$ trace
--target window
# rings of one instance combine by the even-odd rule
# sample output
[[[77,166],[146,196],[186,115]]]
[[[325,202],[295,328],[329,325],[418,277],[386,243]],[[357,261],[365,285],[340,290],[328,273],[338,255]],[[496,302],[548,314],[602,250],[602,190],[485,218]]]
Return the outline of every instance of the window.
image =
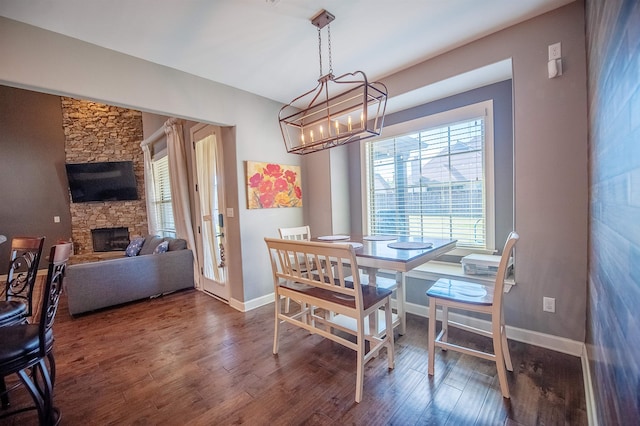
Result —
[[[388,128],[384,139],[370,141],[365,144],[366,169],[366,231],[370,234],[385,234],[409,236],[418,236],[458,240],[458,247],[474,249],[494,249],[493,179],[493,160],[492,101],[487,101]],[[388,138],[390,132],[394,137]]]
[[[154,210],[157,228],[157,232],[162,236],[167,237],[176,237],[176,232],[172,206],[171,191],[169,175],[168,157],[165,155],[160,158],[152,162],[152,168],[154,184],[154,199],[152,203]]]

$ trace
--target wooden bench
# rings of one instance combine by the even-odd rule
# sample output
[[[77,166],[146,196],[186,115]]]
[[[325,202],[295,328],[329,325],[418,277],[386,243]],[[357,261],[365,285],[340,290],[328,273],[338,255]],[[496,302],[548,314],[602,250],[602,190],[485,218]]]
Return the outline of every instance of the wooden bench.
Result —
[[[364,367],[367,361],[377,355],[382,347],[386,347],[389,369],[394,369],[394,341],[392,325],[390,301],[391,290],[360,284],[355,252],[351,245],[347,244],[301,241],[264,238],[269,251],[273,274],[275,298],[275,327],[273,353],[278,354],[279,333],[280,325],[287,322],[334,341],[357,352],[357,365],[355,402],[362,400]],[[284,296],[302,302],[300,312],[284,313],[279,301]],[[376,316],[380,308],[384,309],[386,327],[384,335],[377,337]],[[329,314],[348,316],[356,321],[355,331],[332,320],[334,316]],[[313,265],[327,265],[330,267],[313,269]],[[355,342],[348,338],[344,333],[355,337]],[[353,277],[351,282],[346,282],[345,277]],[[346,265],[342,268],[331,268],[336,265]]]

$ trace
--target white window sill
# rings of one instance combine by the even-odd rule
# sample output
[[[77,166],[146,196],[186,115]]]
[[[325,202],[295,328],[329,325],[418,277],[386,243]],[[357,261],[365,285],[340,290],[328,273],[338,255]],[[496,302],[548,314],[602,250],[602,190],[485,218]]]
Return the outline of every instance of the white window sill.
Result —
[[[465,274],[461,264],[437,261],[429,261],[419,266],[407,273],[407,276],[422,279],[434,280],[440,278],[462,279],[473,282],[485,285],[493,285],[495,282],[495,277],[480,275],[473,275]],[[512,274],[505,281],[504,293],[509,292],[512,286],[517,285]]]

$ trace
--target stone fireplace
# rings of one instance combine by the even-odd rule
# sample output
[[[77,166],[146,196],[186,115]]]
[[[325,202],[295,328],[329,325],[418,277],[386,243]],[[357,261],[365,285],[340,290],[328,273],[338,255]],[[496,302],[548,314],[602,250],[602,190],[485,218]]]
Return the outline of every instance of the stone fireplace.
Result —
[[[144,175],[143,154],[140,146],[143,136],[141,112],[94,102],[62,97],[63,124],[65,135],[66,163],[80,163],[106,161],[133,161],[138,187],[139,200],[80,203],[70,203],[72,237],[76,254],[81,255],[94,253],[125,250],[130,238],[147,235],[148,230],[144,186]],[[120,229],[112,234],[106,231],[101,235],[105,229]],[[99,231],[97,238],[92,231]]]
[[[116,228],[99,228],[91,230],[92,239],[94,252],[125,251],[130,241],[128,228],[122,227]]]

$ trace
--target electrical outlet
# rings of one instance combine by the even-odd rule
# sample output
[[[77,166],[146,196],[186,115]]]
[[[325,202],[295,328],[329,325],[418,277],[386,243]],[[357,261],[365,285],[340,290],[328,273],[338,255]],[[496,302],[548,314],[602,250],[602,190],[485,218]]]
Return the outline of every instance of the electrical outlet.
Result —
[[[548,51],[549,61],[557,59],[561,59],[561,43],[559,42],[548,46]]]
[[[548,312],[555,313],[555,298],[547,297],[543,297],[543,311]]]

